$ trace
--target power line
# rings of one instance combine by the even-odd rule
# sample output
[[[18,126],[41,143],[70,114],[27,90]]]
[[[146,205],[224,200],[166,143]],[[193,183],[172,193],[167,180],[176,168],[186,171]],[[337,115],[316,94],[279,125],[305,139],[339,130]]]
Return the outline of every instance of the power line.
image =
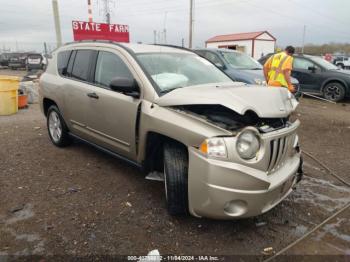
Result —
[[[174,8],[170,9],[166,7],[162,7],[157,9],[153,8],[149,8],[138,10],[138,8],[136,12],[134,12],[126,14],[124,15],[128,17],[131,16],[146,16],[152,14],[160,14],[166,12],[170,13],[184,11],[188,12],[188,7],[184,7]],[[230,0],[221,0],[220,2],[216,2],[208,1],[204,2],[204,4],[197,4],[196,2],[196,10],[205,8],[209,7],[225,5],[230,4],[228,5],[235,4]],[[236,4],[238,4],[251,1],[253,0],[247,0],[245,1],[241,1]],[[230,2],[225,2],[225,1],[229,1]]]
[[[295,17],[291,16],[288,14],[280,12],[280,10],[278,10],[278,11],[269,7],[270,8],[266,8],[265,6],[256,5],[250,2],[244,2],[254,7],[260,11],[277,14],[285,19],[289,19],[294,21],[297,24],[299,24],[303,26],[305,25],[304,22],[300,21],[297,21]],[[342,38],[345,36],[346,39],[349,39],[348,34],[349,33],[341,32],[339,30],[332,28],[331,27],[329,32],[326,33],[336,35],[333,33],[335,33]],[[310,23],[307,24],[312,26],[313,27],[317,27],[321,29],[317,30],[325,34],[324,27],[328,27],[325,25],[323,25],[321,26]],[[338,31],[338,33],[337,33],[333,31]]]
[[[323,13],[319,11],[314,9],[314,7],[308,6],[303,3],[303,4],[300,3],[295,0],[288,0],[308,11],[309,13],[310,11],[312,12],[330,20],[330,21],[340,23],[343,27],[346,22],[338,20],[338,18],[336,17],[331,17],[326,14]]]

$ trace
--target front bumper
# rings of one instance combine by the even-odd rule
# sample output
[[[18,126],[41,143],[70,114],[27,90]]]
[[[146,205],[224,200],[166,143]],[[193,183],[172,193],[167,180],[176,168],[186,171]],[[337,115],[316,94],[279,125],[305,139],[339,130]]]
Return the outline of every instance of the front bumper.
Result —
[[[301,157],[298,148],[291,147],[281,166],[272,172],[266,171],[239,163],[225,161],[214,159],[210,159],[204,156],[195,148],[189,148],[189,174],[188,181],[189,203],[189,210],[191,214],[197,217],[207,217],[217,219],[233,219],[250,217],[259,215],[268,211],[278,204],[292,192],[292,188],[297,182],[301,164]]]

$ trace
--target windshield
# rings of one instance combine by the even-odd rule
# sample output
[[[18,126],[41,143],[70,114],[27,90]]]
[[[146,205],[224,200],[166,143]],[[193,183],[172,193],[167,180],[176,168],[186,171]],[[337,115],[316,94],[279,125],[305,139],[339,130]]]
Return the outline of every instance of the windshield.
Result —
[[[338,67],[327,61],[320,57],[310,57],[310,59],[318,64],[324,68],[328,70],[338,70]]]
[[[194,54],[180,53],[145,53],[136,55],[147,72],[152,78],[160,89],[161,93],[165,93],[175,89],[184,87],[214,83],[232,82],[233,81],[208,61]]]
[[[237,52],[226,52],[222,51],[220,52],[228,64],[229,63],[233,68],[237,69],[248,70],[253,70],[262,69],[262,67],[259,62],[258,62],[249,56],[243,53]]]

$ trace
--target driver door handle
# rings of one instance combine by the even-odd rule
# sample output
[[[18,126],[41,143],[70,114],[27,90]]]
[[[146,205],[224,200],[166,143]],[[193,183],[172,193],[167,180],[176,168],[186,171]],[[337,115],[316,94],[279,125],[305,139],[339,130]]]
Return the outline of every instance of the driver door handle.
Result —
[[[94,92],[90,93],[87,93],[87,96],[91,98],[98,99],[99,99],[99,96]]]

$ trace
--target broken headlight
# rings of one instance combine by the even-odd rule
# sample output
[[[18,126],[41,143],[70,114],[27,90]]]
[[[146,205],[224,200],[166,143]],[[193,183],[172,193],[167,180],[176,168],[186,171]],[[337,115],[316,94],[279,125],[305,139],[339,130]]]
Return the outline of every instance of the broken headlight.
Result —
[[[227,152],[226,145],[223,138],[209,138],[211,139],[207,139],[201,144],[200,149],[200,151],[204,154],[209,157],[220,158],[227,158]]]
[[[249,160],[255,158],[260,149],[260,140],[257,133],[256,133],[251,130],[245,130],[238,136],[236,144],[236,149],[239,155],[242,159]]]

